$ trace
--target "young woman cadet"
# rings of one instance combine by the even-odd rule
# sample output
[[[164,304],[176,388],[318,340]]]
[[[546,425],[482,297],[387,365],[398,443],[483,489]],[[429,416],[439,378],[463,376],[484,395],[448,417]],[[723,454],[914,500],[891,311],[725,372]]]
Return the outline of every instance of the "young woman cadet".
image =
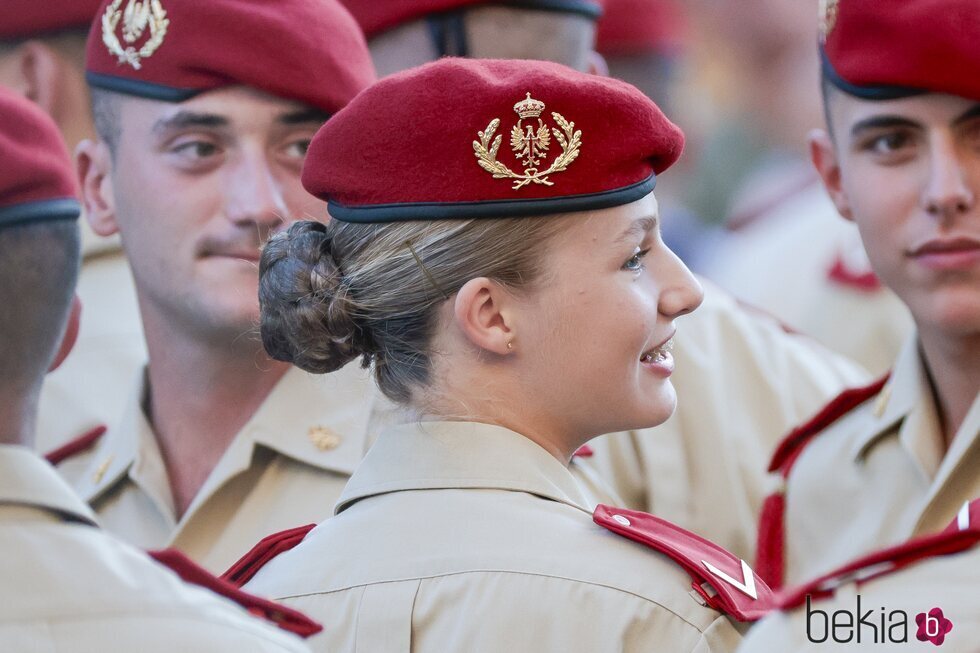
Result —
[[[445,59],[389,78],[368,89],[323,127],[311,144],[303,176],[305,188],[329,202],[331,223],[300,222],[265,246],[261,266],[262,339],[271,354],[313,372],[329,372],[359,357],[372,368],[383,393],[417,411],[417,421],[384,431],[346,488],[333,517],[259,571],[248,590],[278,598],[325,624],[316,648],[326,651],[727,651],[740,639],[728,614],[745,621],[763,612],[769,592],[744,563],[722,549],[649,515],[591,505],[567,467],[574,452],[592,437],[608,432],[653,426],[667,419],[675,407],[670,349],[675,320],[700,304],[700,286],[659,238],[654,179],[680,155],[684,136],[651,101],[630,85],[543,62]],[[625,538],[643,540],[659,554]]]

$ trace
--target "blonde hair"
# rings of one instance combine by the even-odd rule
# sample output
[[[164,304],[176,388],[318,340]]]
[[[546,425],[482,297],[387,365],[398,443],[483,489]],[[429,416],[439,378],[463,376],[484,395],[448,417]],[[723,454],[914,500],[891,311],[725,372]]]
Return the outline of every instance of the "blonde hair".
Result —
[[[402,222],[377,224],[299,222],[272,238],[263,250],[260,266],[261,337],[271,357],[289,362],[307,371],[324,374],[340,368],[359,356],[373,370],[380,389],[391,399],[404,403],[411,402],[414,388],[430,383],[432,345],[438,308],[471,279],[485,276],[513,290],[524,289],[541,277],[545,242],[557,233],[563,221],[547,217],[486,219]]]

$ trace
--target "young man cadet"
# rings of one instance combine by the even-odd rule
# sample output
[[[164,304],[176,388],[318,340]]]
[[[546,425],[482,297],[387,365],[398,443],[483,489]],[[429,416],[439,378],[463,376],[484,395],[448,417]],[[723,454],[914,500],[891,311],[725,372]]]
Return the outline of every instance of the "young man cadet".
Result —
[[[55,125],[36,106],[6,90],[0,90],[0,279],[0,369],[0,545],[0,599],[5,607],[0,618],[0,651],[70,650],[85,653],[100,651],[240,651],[296,652],[307,650],[299,641],[263,624],[234,605],[199,588],[190,587],[138,551],[97,529],[93,513],[31,448],[41,382],[63,335],[79,267],[78,205],[72,167]]]
[[[330,113],[337,111],[374,79],[369,54],[354,21],[335,0],[252,1],[248,0],[164,0],[148,4],[104,1],[88,39],[87,78],[92,88],[99,142],[83,142],[77,154],[87,217],[98,234],[120,233],[134,273],[150,362],[128,390],[127,408],[99,440],[66,459],[59,467],[109,530],[143,547],[175,546],[212,571],[222,571],[266,533],[324,518],[366,449],[379,404],[368,373],[354,365],[318,380],[266,357],[254,329],[258,322],[257,265],[260,248],[270,234],[298,218],[325,216],[324,205],[304,192],[299,176],[309,139]]]
[[[804,338],[786,334],[776,322],[741,309],[728,295],[705,282],[705,299],[698,311],[684,318],[674,345],[676,365],[673,381],[679,395],[678,411],[663,425],[651,430],[599,438],[589,444],[595,453],[589,459],[619,496],[609,501],[655,514],[705,536],[748,560],[753,552],[758,514],[769,487],[764,465],[770,449],[787,430],[813,412],[846,385],[864,382],[868,377],[859,369]],[[465,35],[468,55],[550,59],[581,70],[589,70],[596,25],[581,15],[582,2],[525,1],[499,6],[495,3],[460,0],[435,0],[413,3],[344,0],[367,34],[372,55],[377,61],[396,62],[436,56],[427,26],[451,22]],[[568,42],[556,44],[531,36],[520,26],[532,24],[544,32],[550,23],[576,32]],[[509,24],[513,29],[498,31],[492,40],[472,36]]]
[[[147,357],[132,279],[118,236],[106,238],[94,234],[83,219],[81,226],[83,259],[77,290],[82,306],[78,340],[69,359],[45,379],[40,401],[37,434],[38,449],[44,451],[98,427],[122,411],[126,394],[117,390],[129,383]],[[7,0],[0,4],[0,84],[31,100],[55,120],[71,152],[80,141],[95,136],[88,89],[84,75],[85,37],[102,0]]]
[[[803,581],[867,552],[938,530],[953,518],[963,503],[980,495],[980,236],[980,56],[975,46],[980,34],[980,8],[971,0],[914,0],[897,5],[864,0],[826,3],[821,47],[829,129],[811,138],[812,159],[839,212],[857,224],[875,272],[909,308],[917,326],[887,380],[842,394],[811,421],[791,433],[777,451],[770,466],[785,480],[785,490],[769,498],[759,534],[760,571],[775,583]]]

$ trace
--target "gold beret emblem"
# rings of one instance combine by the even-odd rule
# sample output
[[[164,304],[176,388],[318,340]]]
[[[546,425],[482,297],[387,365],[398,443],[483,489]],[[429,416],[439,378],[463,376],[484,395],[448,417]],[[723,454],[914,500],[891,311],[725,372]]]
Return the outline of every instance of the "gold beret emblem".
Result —
[[[531,97],[528,91],[526,98],[513,105],[519,119],[512,128],[510,143],[515,156],[523,167],[523,174],[518,174],[497,159],[503,135],[494,135],[501,122],[499,118],[493,119],[484,131],[478,131],[478,141],[474,140],[472,144],[478,164],[495,178],[504,179],[514,179],[512,190],[517,190],[532,183],[549,186],[555,185],[548,176],[565,170],[578,157],[581,144],[581,130],[575,130],[575,124],[566,120],[561,114],[552,111],[551,116],[559,128],[550,128],[540,117],[545,108],[544,103]],[[551,145],[552,134],[563,150],[545,170],[540,169]]]
[[[107,8],[102,18],[102,38],[109,52],[118,58],[119,64],[128,64],[138,71],[141,67],[141,61],[153,55],[163,42],[170,22],[160,0],[128,0],[125,9],[120,8],[124,0],[114,0]],[[121,37],[126,44],[124,48],[117,33],[122,22]],[[146,39],[138,50],[134,45],[145,36]]]
[[[826,42],[827,38],[834,28],[836,24],[838,16],[840,0],[820,0],[820,17],[819,30],[821,42]]]

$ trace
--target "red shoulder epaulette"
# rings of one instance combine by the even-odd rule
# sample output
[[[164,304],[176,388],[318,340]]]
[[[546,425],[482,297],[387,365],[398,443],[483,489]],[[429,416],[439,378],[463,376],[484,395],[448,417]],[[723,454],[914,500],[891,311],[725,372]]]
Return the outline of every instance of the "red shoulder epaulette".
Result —
[[[293,548],[300,543],[311,530],[315,528],[315,524],[307,525],[286,530],[266,536],[247,553],[222,574],[220,578],[236,587],[243,587],[263,567],[274,558],[280,554]]]
[[[187,583],[203,587],[235,602],[252,614],[274,624],[281,629],[306,638],[323,630],[322,626],[297,610],[276,603],[247,593],[212,574],[189,559],[186,555],[174,548],[147,552],[153,559],[174,571],[181,579]]]
[[[778,472],[784,481],[788,479],[791,469],[808,444],[818,435],[839,419],[880,392],[887,382],[890,375],[886,375],[868,386],[845,390],[818,412],[812,419],[791,431],[777,447],[768,468],[769,473]],[[785,580],[785,499],[783,487],[767,497],[763,504],[759,522],[755,566],[762,577],[775,589],[781,588]]]
[[[107,426],[101,425],[93,428],[58,448],[48,453],[44,457],[49,463],[56,466],[65,460],[93,446],[107,431]]]
[[[970,549],[980,544],[980,499],[964,506],[959,516],[948,528],[937,534],[917,538],[900,545],[881,550],[856,560],[800,586],[780,593],[777,597],[778,608],[786,610],[803,605],[808,595],[812,598],[821,598],[831,595],[837,587],[852,582],[859,585],[873,579],[892,574],[921,560],[956,553]]]
[[[598,505],[594,512],[593,518],[595,522],[611,531],[647,546],[669,557],[681,566],[691,576],[693,589],[700,595],[708,606],[739,621],[748,622],[758,620],[775,607],[773,594],[765,582],[754,573],[747,563],[725,549],[695,534],[647,513]]]
[[[869,270],[865,271],[855,271],[848,267],[839,254],[833,265],[828,269],[827,274],[828,279],[840,285],[864,292],[871,293],[881,290],[883,286],[878,278],[873,271]]]

